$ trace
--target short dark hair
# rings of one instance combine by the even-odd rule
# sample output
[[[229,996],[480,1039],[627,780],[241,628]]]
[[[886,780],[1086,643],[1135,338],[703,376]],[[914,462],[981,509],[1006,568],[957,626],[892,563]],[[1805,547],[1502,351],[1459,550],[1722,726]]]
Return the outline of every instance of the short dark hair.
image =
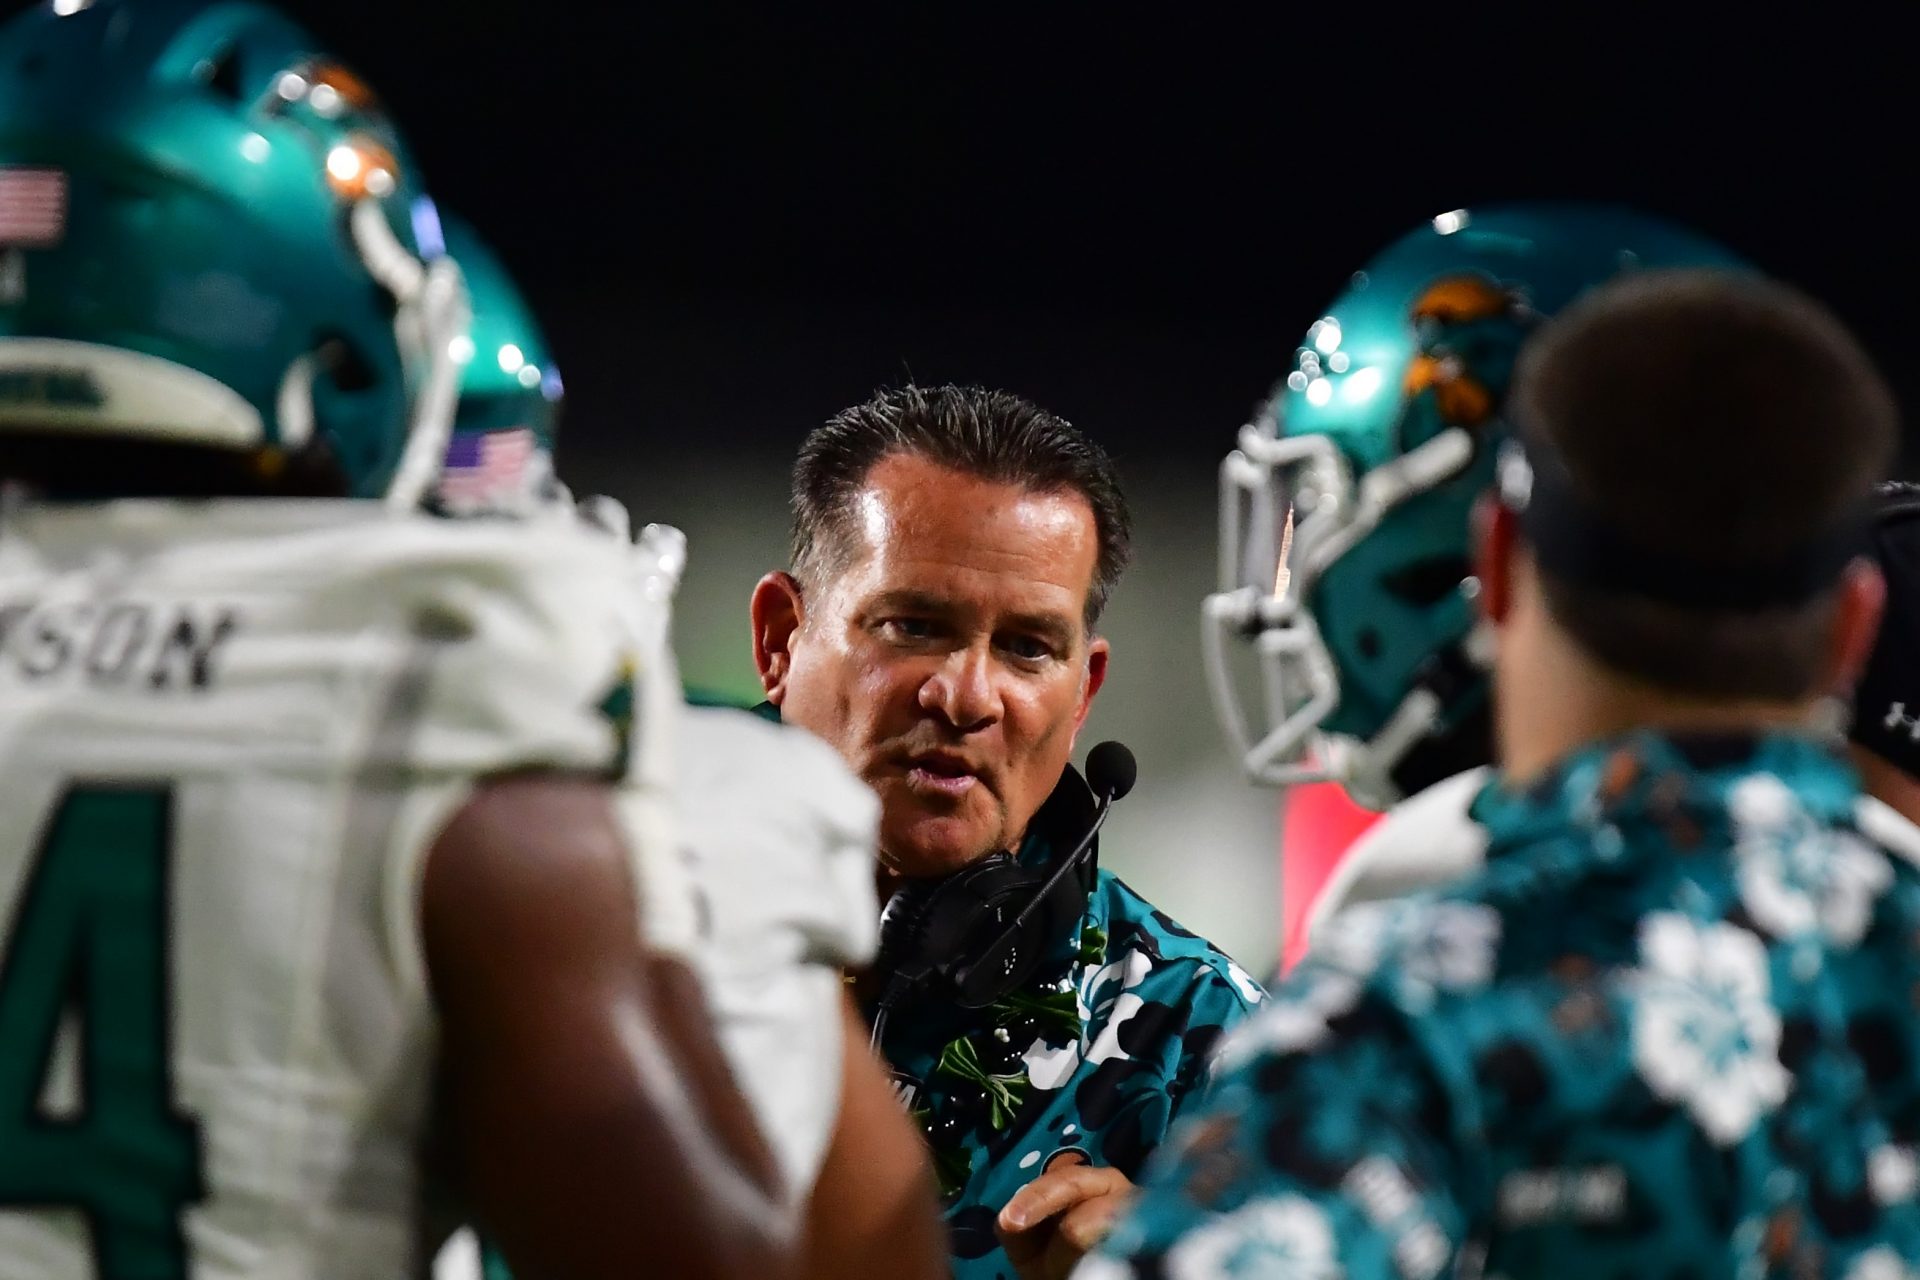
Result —
[[[1579,498],[1620,535],[1694,565],[1735,569],[1783,556],[1864,518],[1875,484],[1887,474],[1898,439],[1898,411],[1888,387],[1858,343],[1829,311],[1797,290],[1753,275],[1689,269],[1630,276],[1596,290],[1552,321],[1523,351],[1512,394],[1511,413],[1524,442],[1535,439],[1560,458]],[[1676,605],[1565,580],[1542,568],[1547,610],[1588,653],[1615,670],[1678,693],[1707,698],[1800,698],[1818,690],[1839,583],[1799,605],[1747,609]]]
[[[1104,450],[1063,419],[1012,393],[973,386],[908,386],[880,391],[867,401],[838,413],[806,437],[794,466],[792,570],[804,588],[844,567],[850,546],[850,507],[876,464],[892,456],[914,456],[986,481],[1014,485],[1038,493],[1075,492],[1088,502],[1096,525],[1097,556],[1084,616],[1088,629],[1096,623],[1131,556],[1131,518],[1114,463]]]

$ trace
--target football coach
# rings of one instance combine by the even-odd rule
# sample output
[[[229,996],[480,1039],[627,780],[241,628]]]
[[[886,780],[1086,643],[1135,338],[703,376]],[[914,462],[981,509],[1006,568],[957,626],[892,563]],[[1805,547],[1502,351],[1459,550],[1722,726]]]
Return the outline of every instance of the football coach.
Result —
[[[1204,1082],[1209,1047],[1264,997],[1256,984],[1219,949],[1172,921],[1097,863],[1097,822],[1132,783],[1133,758],[1115,744],[1093,750],[1085,777],[1070,765],[1076,738],[1107,672],[1111,647],[1096,626],[1130,556],[1130,515],[1111,459],[1070,424],[1014,395],[977,388],[904,386],[839,413],[805,439],[793,471],[794,536],[789,567],[761,579],[750,602],[754,652],[769,712],[830,742],[881,798],[882,949],[856,987],[902,1097],[927,1136],[945,1197],[955,1275],[963,1280],[1064,1275],[1117,1214],[1143,1161]]]

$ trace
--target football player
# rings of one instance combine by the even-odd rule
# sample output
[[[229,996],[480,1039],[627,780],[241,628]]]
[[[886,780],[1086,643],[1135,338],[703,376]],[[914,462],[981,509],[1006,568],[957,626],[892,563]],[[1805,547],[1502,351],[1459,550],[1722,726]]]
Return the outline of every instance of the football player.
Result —
[[[1835,721],[1846,721],[1850,757],[1861,778],[1864,793],[1855,800],[1853,822],[1877,843],[1907,861],[1920,863],[1920,731],[1910,710],[1914,682],[1909,675],[1920,624],[1920,489],[1900,481],[1882,485],[1871,514],[1868,544],[1887,584],[1887,604],[1872,653],[1848,709],[1831,699],[1827,709]],[[1446,884],[1475,872],[1484,864],[1488,835],[1471,810],[1474,799],[1492,778],[1492,766],[1482,765],[1441,781],[1391,810],[1357,842],[1325,888],[1308,930],[1316,936],[1342,906],[1384,899]]]
[[[631,558],[621,613],[650,674],[644,700],[675,707],[672,783],[682,862],[656,871],[647,908],[650,939],[675,939],[700,976],[729,1064],[778,1160],[786,1195],[806,1212],[806,1266],[816,1276],[945,1274],[935,1195],[923,1146],[899,1107],[843,992],[842,973],[872,960],[879,913],[873,890],[876,800],[827,747],[811,736],[726,707],[681,707],[666,623],[685,560],[684,538],[670,526],[646,525],[630,547],[626,510],[611,498],[589,498],[576,509],[554,475],[553,456],[563,385],[538,320],[498,257],[464,221],[448,217],[445,243],[467,280],[472,310],[470,342],[460,344],[461,390],[454,432],[434,501],[441,510],[462,515],[587,521]],[[661,881],[677,872],[682,881],[673,893]]]
[[[1254,781],[1287,787],[1282,838],[1282,964],[1290,967],[1304,951],[1311,927],[1353,883],[1363,861],[1347,851],[1382,809],[1491,758],[1484,635],[1476,632],[1469,556],[1471,504],[1491,483],[1507,384],[1521,345],[1537,325],[1591,287],[1643,267],[1738,266],[1733,254],[1696,233],[1621,207],[1544,203],[1451,211],[1415,229],[1367,264],[1309,329],[1287,374],[1222,466],[1221,587],[1204,605],[1205,654],[1214,703],[1231,745]],[[1438,852],[1411,853],[1414,866],[1375,866],[1366,891],[1374,897],[1395,892],[1394,875],[1433,876]],[[1257,660],[1257,697],[1236,676],[1233,649],[1245,642]]]
[[[1819,721],[1822,701],[1860,670],[1881,611],[1885,583],[1863,552],[1874,483],[1895,452],[1899,412],[1884,380],[1843,326],[1810,298],[1748,272],[1683,269],[1611,281],[1579,299],[1527,343],[1515,374],[1496,487],[1476,509],[1477,604],[1493,629],[1499,774],[1471,803],[1489,846],[1483,870],[1441,889],[1343,911],[1261,1015],[1221,1049],[1210,1112],[1194,1119],[1085,1276],[1219,1276],[1870,1276],[1910,1274],[1920,1249],[1912,1118],[1920,1108],[1911,989],[1920,932],[1920,874],[1857,821],[1858,778]]]
[[[691,968],[652,946],[641,921],[657,868],[674,858],[673,820],[635,688],[635,645],[609,612],[631,569],[612,541],[557,522],[525,527],[417,515],[445,454],[467,311],[459,268],[437,254],[435,219],[406,148],[367,88],[292,24],[252,3],[56,0],[0,29],[0,669],[0,1254],[9,1277],[373,1277],[417,1274],[447,1221],[473,1211],[527,1275],[789,1275],[793,1224],[773,1162],[731,1084]]]

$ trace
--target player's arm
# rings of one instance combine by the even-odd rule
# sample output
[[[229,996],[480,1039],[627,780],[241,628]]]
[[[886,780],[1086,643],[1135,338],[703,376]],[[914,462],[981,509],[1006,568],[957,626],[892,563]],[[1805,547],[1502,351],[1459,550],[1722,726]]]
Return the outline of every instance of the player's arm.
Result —
[[[806,1232],[806,1273],[810,1280],[841,1280],[846,1277],[875,1276],[933,1280],[950,1274],[936,1192],[924,1144],[901,1107],[882,1068],[869,1051],[867,1035],[849,1001],[846,1010],[839,1116],[808,1205]]]
[[[422,891],[422,930],[431,986],[441,1024],[440,1101],[456,1166],[482,1221],[518,1274],[548,1280],[660,1274],[694,1277],[778,1277],[792,1274],[794,1226],[779,1194],[772,1164],[713,1044],[693,979],[675,962],[644,952],[627,852],[605,783],[581,777],[525,775],[486,782],[447,826],[428,854]]]

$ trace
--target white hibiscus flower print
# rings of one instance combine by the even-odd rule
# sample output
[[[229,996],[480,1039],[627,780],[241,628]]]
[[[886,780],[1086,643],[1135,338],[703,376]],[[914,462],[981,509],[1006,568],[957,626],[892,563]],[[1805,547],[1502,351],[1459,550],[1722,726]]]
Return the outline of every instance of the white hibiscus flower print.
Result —
[[[1124,955],[1100,968],[1087,970],[1082,976],[1077,991],[1078,1010],[1084,1024],[1106,1016],[1120,996],[1139,986],[1153,968],[1153,958],[1143,950],[1129,949]]]
[[[1413,936],[1404,938],[1394,958],[1403,976],[1445,990],[1459,992],[1484,988],[1493,976],[1503,926],[1497,910],[1480,903],[1441,901],[1413,914]]]
[[[1096,970],[1090,969],[1082,977],[1075,995],[1084,1032],[1078,1041],[1058,1048],[1049,1044],[1044,1036],[1034,1040],[1022,1056],[1030,1080],[1039,1089],[1060,1088],[1084,1062],[1097,1063],[1113,1057],[1128,1058],[1119,1041],[1119,1026],[1145,1006],[1143,1000],[1133,993],[1153,968],[1152,957],[1142,950],[1130,949],[1120,958]],[[1085,1033],[1096,1021],[1104,1027],[1098,1040],[1090,1042]]]
[[[1255,1004],[1262,1004],[1266,999],[1266,992],[1256,980],[1235,962],[1229,959],[1228,964],[1229,978],[1244,998]]]
[[[1633,1064],[1655,1095],[1686,1107],[1705,1134],[1724,1147],[1739,1141],[1788,1095],[1790,1076],[1777,1059],[1782,1023],[1771,1001],[1766,949],[1753,933],[1719,922],[1702,925],[1675,913],[1655,913],[1642,921],[1632,1037]]]
[[[1750,775],[1735,786],[1729,796],[1742,901],[1754,921],[1777,936],[1791,938],[1818,932],[1835,946],[1850,947],[1860,942],[1870,924],[1875,904],[1892,882],[1892,870],[1885,856],[1853,832],[1832,829],[1812,819],[1786,785],[1771,775]]]
[[[1310,954],[1312,959],[1360,979],[1368,978],[1378,969],[1389,946],[1395,915],[1403,905],[1390,902],[1366,902],[1341,909],[1313,939]]]
[[[1844,1280],[1915,1280],[1916,1272],[1905,1263],[1901,1257],[1892,1247],[1883,1245],[1866,1251],[1857,1256],[1845,1272]]]
[[[1920,1162],[1916,1162],[1914,1149],[1904,1146],[1889,1145],[1876,1148],[1868,1156],[1868,1185],[1875,1199],[1881,1206],[1890,1206],[1911,1200],[1920,1188]]]
[[[1230,1033],[1216,1053],[1211,1069],[1216,1072],[1235,1070],[1258,1057],[1270,1054],[1287,1054],[1317,1047],[1327,1036],[1331,1020],[1355,1008],[1364,985],[1350,974],[1311,964],[1272,995],[1266,1005]]]
[[[1314,945],[1313,956],[1356,976],[1364,978],[1389,967],[1407,991],[1421,998],[1430,998],[1435,991],[1468,992],[1484,988],[1493,976],[1503,928],[1498,911],[1481,903],[1441,900],[1413,902],[1380,902],[1359,904],[1340,913]]]
[[[1336,1257],[1333,1230],[1324,1212],[1303,1197],[1289,1195],[1255,1202],[1233,1212],[1212,1219],[1182,1237],[1165,1256],[1165,1271],[1170,1280],[1227,1280],[1232,1277],[1260,1277],[1264,1280],[1340,1280],[1343,1273]]]

